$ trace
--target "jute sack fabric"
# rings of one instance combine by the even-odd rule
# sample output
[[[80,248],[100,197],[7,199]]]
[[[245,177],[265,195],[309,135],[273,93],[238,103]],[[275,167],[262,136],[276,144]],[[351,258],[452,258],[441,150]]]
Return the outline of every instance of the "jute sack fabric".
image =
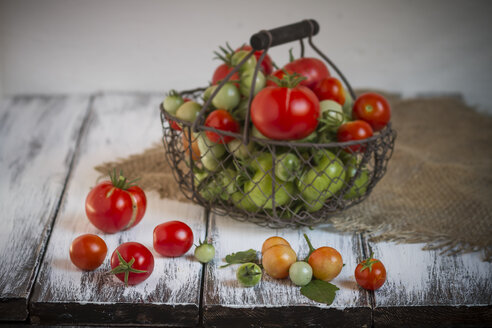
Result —
[[[466,105],[457,97],[442,97],[411,99],[403,99],[387,94],[392,107],[392,124],[398,135],[393,156],[389,163],[387,173],[364,202],[331,219],[335,228],[341,231],[366,232],[373,241],[424,242],[427,249],[439,249],[448,254],[476,251],[481,251],[485,260],[492,261],[492,117],[478,113]],[[155,146],[128,158],[100,165],[95,169],[104,174],[113,168],[121,169],[129,178],[140,177],[139,184],[146,191],[155,190],[164,198],[187,201],[179,189],[164,155],[164,148],[160,143]],[[156,116],[156,125],[161,123]]]

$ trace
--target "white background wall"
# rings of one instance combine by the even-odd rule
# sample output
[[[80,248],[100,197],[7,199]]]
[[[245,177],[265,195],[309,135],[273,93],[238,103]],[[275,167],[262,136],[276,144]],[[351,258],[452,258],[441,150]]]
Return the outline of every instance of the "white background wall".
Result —
[[[227,41],[236,46],[248,41],[251,34],[265,28],[271,28],[309,18],[315,18],[321,25],[320,33],[314,42],[339,65],[354,86],[378,88],[400,92],[406,96],[432,92],[458,92],[463,94],[468,103],[492,112],[492,98],[489,93],[492,82],[492,1],[398,1],[382,0],[360,1],[240,0],[187,1],[111,0],[70,1],[66,0],[0,0],[0,88],[4,94],[39,93],[88,93],[102,90],[157,91],[163,93],[171,88],[181,89],[205,85],[219,62],[212,60],[212,51]],[[282,65],[288,60],[288,49],[298,43],[272,49],[271,54],[277,64]]]

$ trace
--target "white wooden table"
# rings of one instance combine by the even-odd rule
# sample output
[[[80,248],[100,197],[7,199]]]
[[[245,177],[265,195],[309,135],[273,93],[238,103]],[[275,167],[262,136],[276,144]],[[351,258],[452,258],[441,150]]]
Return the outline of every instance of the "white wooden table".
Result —
[[[198,206],[160,199],[156,193],[148,192],[148,209],[143,221],[131,230],[112,235],[103,234],[90,224],[85,216],[84,203],[88,191],[96,182],[99,174],[92,168],[103,162],[140,152],[161,139],[161,131],[158,107],[163,95],[149,94],[122,94],[112,93],[87,96],[22,96],[4,99],[0,107],[0,209],[2,225],[0,233],[0,321],[12,325],[38,324],[43,325],[62,324],[148,326],[262,327],[327,326],[339,327],[434,326],[492,326],[492,264],[481,261],[477,253],[450,257],[440,255],[435,251],[422,251],[419,244],[370,243],[363,235],[338,233],[325,225],[312,230],[273,230],[211,214]],[[251,248],[259,249],[266,238],[278,234],[288,240],[301,258],[308,252],[302,235],[305,231],[309,234],[315,246],[329,245],[339,250],[346,264],[341,273],[333,282],[340,288],[333,303],[328,306],[311,301],[300,294],[299,289],[286,280],[274,280],[265,275],[261,283],[253,288],[240,287],[235,278],[235,266],[219,269],[226,254]],[[163,258],[154,253],[156,259],[154,273],[142,284],[126,288],[108,272],[110,256],[96,272],[82,272],[71,264],[68,254],[70,243],[77,236],[84,233],[97,233],[106,241],[110,254],[121,242],[138,241],[152,249],[152,230],[158,224],[171,219],[179,219],[189,224],[195,233],[195,242],[207,235],[212,238],[217,251],[215,260],[204,266],[193,259],[191,250],[183,257],[173,259]],[[368,292],[358,287],[353,274],[357,262],[372,252],[385,263],[389,279],[379,291]]]

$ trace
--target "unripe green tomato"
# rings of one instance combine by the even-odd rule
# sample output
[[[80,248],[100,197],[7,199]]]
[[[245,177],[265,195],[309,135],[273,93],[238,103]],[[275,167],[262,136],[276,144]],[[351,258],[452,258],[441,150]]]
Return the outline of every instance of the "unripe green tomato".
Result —
[[[189,122],[194,122],[198,115],[202,107],[202,106],[195,102],[191,101],[183,103],[177,110],[176,113],[176,117],[182,120]]]
[[[246,146],[240,139],[233,139],[233,140],[229,142],[226,146],[230,153],[233,154],[236,158],[244,160],[250,158],[254,148],[254,144],[251,140]]]
[[[176,93],[176,92],[172,92],[164,99],[163,104],[164,109],[169,113],[173,115],[175,115],[178,109],[184,102],[183,98]]]
[[[244,263],[237,269],[236,276],[241,285],[247,287],[251,287],[257,285],[261,279],[262,275],[261,268],[257,264],[253,263]]]
[[[311,266],[307,263],[303,261],[299,261],[292,264],[289,269],[289,277],[292,282],[298,286],[304,286],[308,284],[312,279],[313,272]]]
[[[204,92],[203,91],[202,98],[204,101],[205,102],[209,99],[211,95],[217,86],[218,85],[211,85],[213,86],[209,86]]]
[[[232,82],[227,82],[218,92],[212,100],[212,103],[216,108],[221,109],[229,110],[230,111],[236,107],[237,107],[240,101],[240,94],[236,86]]]
[[[213,245],[206,242],[204,242],[199,245],[199,246],[195,248],[194,255],[197,260],[202,263],[207,263],[211,261],[215,256],[215,249]]]
[[[300,159],[296,155],[292,153],[284,153],[277,158],[277,162],[275,168],[275,175],[280,179],[284,181],[292,181],[296,178],[296,174],[300,171],[302,167]]]
[[[250,92],[253,80],[254,73],[254,69],[250,70],[248,70],[241,74],[240,89],[241,94],[246,97],[249,97]],[[254,96],[265,87],[266,83],[266,79],[264,75],[261,71],[258,71],[256,79],[254,92],[253,95]]]
[[[248,55],[249,51],[243,50],[241,50],[237,52],[232,56],[231,61],[232,66],[237,66],[241,61],[242,59]],[[242,72],[250,69],[255,68],[257,62],[255,56],[253,55],[239,68],[239,72]]]

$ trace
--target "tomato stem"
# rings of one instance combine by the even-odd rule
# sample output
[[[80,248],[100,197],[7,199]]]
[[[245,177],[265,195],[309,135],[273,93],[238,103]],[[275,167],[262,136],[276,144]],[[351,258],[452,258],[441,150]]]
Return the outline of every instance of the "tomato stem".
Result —
[[[136,185],[134,183],[140,179],[138,178],[128,181],[127,182],[127,178],[123,176],[123,174],[121,170],[120,170],[118,175],[116,172],[116,168],[114,168],[113,172],[110,171],[109,174],[111,182],[115,188],[120,188],[118,189],[126,190],[131,187]]]
[[[126,286],[128,286],[128,280],[130,272],[135,273],[143,273],[147,272],[146,270],[142,270],[136,269],[132,267],[135,261],[135,260],[134,256],[129,262],[126,262],[119,252],[120,251],[116,250],[116,253],[120,262],[118,266],[114,268],[109,272],[112,274],[119,274],[123,273],[125,274],[124,281]]]
[[[306,234],[303,234],[306,241],[308,245],[309,249],[309,253],[305,259],[305,261],[307,261],[312,253],[316,250],[314,248],[312,245],[310,240]]]

